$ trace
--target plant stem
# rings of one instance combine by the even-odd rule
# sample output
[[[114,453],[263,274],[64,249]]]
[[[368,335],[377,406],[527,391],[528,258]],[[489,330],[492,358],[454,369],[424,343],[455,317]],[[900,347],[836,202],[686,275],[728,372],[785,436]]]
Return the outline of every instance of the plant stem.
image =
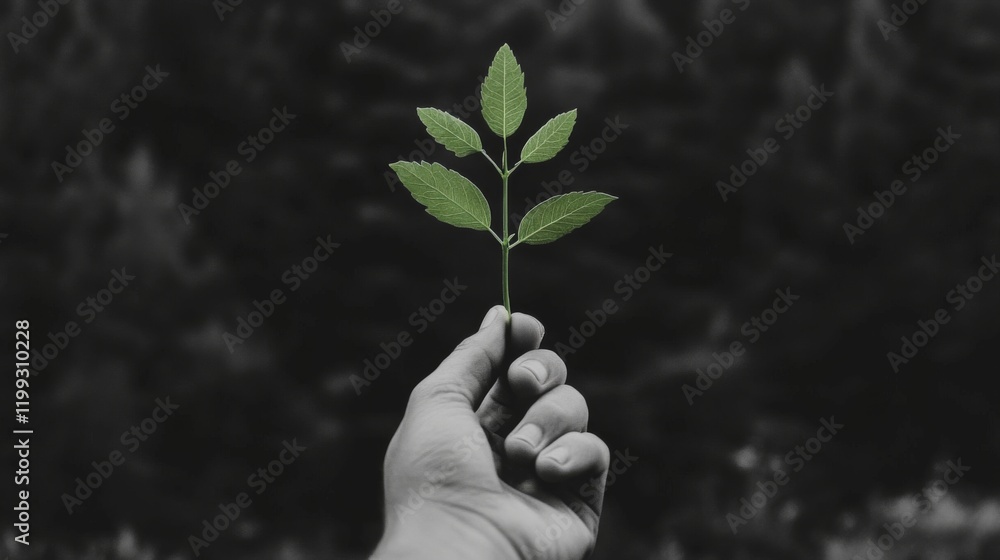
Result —
[[[509,256],[510,246],[509,227],[508,204],[508,184],[509,172],[507,168],[508,163],[506,138],[504,138],[504,149],[502,162],[503,168],[501,172],[503,187],[502,217],[503,221],[502,252],[502,280],[503,302],[509,318],[511,315],[511,309],[509,293]]]
[[[483,151],[480,152],[490,163],[496,170],[499,174],[503,175],[503,173],[500,168],[484,149]]]
[[[509,318],[511,314],[511,310],[509,294],[509,283],[508,279],[509,273],[509,242],[505,241],[502,247],[502,275],[503,279],[502,284],[504,305]]]

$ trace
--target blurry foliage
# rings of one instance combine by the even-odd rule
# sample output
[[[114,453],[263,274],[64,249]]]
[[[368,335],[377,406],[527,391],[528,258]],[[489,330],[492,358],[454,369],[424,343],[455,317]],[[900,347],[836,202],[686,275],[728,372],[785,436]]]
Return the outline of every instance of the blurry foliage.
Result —
[[[591,401],[591,430],[641,459],[610,488],[598,558],[845,558],[853,543],[878,535],[883,502],[920,489],[939,461],[959,456],[975,468],[955,490],[974,512],[974,496],[995,495],[1000,438],[995,372],[1000,286],[990,285],[897,375],[884,355],[943,303],[946,293],[1000,246],[1000,201],[996,186],[1000,147],[1000,6],[990,0],[929,3],[887,42],[875,23],[890,12],[883,1],[755,2],[681,75],[669,57],[727,2],[588,1],[553,32],[540,3],[413,2],[349,65],[338,46],[368,20],[370,5],[358,2],[245,3],[220,23],[208,1],[103,0],[70,3],[18,53],[0,56],[1,228],[11,236],[0,246],[5,315],[31,318],[36,344],[77,316],[74,309],[123,265],[138,278],[33,382],[34,418],[45,441],[33,457],[33,518],[39,539],[76,548],[76,553],[39,552],[39,557],[186,558],[186,537],[292,436],[310,448],[210,551],[216,557],[361,557],[380,535],[381,457],[410,389],[499,297],[494,260],[465,249],[491,240],[450,240],[445,228],[414,212],[402,188],[391,193],[382,177],[387,165],[425,138],[412,106],[450,107],[470,94],[467,76],[482,74],[497,46],[509,40],[534,82],[527,122],[542,122],[563,106],[581,107],[571,149],[600,134],[603,118],[619,115],[632,126],[584,173],[574,172],[573,190],[605,189],[621,199],[599,225],[568,237],[558,260],[544,246],[515,255],[513,305],[544,320],[551,347],[614,292],[614,283],[643,263],[648,247],[662,245],[676,256],[569,361],[572,380]],[[830,414],[847,426],[757,520],[734,538],[723,518],[767,471],[763,463],[737,464],[738,453],[760,458],[789,451]],[[964,138],[853,247],[840,226],[900,175],[901,164],[951,124]],[[725,205],[713,186],[821,82],[837,96]],[[183,407],[71,517],[59,498],[166,394]],[[443,278],[457,277],[471,288],[358,399],[347,380],[437,294]],[[220,336],[281,282],[282,272],[311,253],[315,237],[331,234],[343,247],[232,355]],[[681,389],[784,286],[803,298],[691,407]],[[299,118],[188,226],[176,210],[267,121],[272,108],[286,106]],[[110,112],[109,103],[138,82],[149,63],[171,74],[62,185],[49,164]],[[938,558],[995,558],[996,538],[943,531],[961,543]],[[558,174],[547,169],[525,170],[511,211]],[[0,12],[1,29],[14,30],[37,3],[15,0]],[[431,157],[470,175],[493,198],[499,187],[440,150]]]

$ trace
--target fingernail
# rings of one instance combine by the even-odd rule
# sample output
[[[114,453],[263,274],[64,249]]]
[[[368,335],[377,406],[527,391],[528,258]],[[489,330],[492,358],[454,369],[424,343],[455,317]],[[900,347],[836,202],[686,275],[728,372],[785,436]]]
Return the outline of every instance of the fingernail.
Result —
[[[517,431],[514,437],[522,440],[529,444],[533,448],[537,447],[541,442],[542,438],[541,430],[536,424],[526,424]]]
[[[527,360],[522,362],[521,366],[533,374],[540,384],[544,384],[548,377],[548,373],[546,368],[541,362],[534,360]]]
[[[500,313],[501,308],[495,305],[487,314],[482,322],[479,330],[482,330],[493,323],[496,319]]]
[[[569,461],[570,457],[568,449],[564,447],[558,447],[546,452],[544,458],[560,465],[564,465]]]

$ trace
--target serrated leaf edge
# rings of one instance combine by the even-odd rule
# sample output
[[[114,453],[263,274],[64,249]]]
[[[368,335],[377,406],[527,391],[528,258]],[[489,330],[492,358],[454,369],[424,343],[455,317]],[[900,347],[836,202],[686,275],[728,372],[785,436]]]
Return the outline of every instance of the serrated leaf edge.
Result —
[[[539,137],[537,141],[540,146],[549,140],[555,132],[550,133],[544,140],[538,136],[546,131],[547,127],[561,117],[571,114],[570,127],[571,132],[576,123],[577,109],[574,109],[555,116],[550,119],[534,134],[527,140],[521,154],[521,160],[525,163],[540,163],[551,159],[568,144],[569,135],[567,139],[556,151],[551,157],[543,160],[530,160],[531,153],[526,154],[524,150],[534,141]],[[534,151],[538,152],[537,146]]]
[[[503,138],[509,138],[517,129],[523,120],[523,112],[521,119],[513,129],[508,130],[508,118],[510,111],[506,104],[507,88],[506,73],[507,75],[506,57],[502,57],[501,54],[507,51],[514,63],[514,67],[520,75],[525,98],[524,107],[525,113],[527,108],[527,89],[524,83],[524,73],[521,66],[509,45],[505,43],[500,48],[494,57],[487,74],[487,82],[491,76],[491,71],[495,68],[500,71],[502,90],[499,98],[503,99],[501,132],[495,130],[489,120],[485,119],[491,131]],[[486,106],[485,99],[482,99],[482,107]],[[503,66],[497,67],[497,62],[502,62]],[[484,82],[484,92],[486,87],[486,82]]]
[[[486,221],[484,222],[480,220],[471,212],[465,210],[464,213],[472,217],[474,222],[483,226],[482,229],[478,228],[466,228],[475,230],[486,231],[490,230],[491,222],[491,213],[488,202],[481,190],[471,181],[456,171],[449,169],[442,165],[437,163],[419,162],[411,162],[399,161],[389,165],[390,168],[399,175],[398,166],[417,166],[428,170],[437,179],[442,174],[447,175],[449,172],[468,182],[478,194],[479,198],[487,208]],[[410,172],[415,177],[433,190],[439,193],[448,200],[462,209],[462,205],[456,200],[440,189],[435,187],[435,185],[422,180],[419,176]],[[430,213],[430,208],[425,205],[425,211],[443,223],[449,223]],[[412,191],[408,188],[401,178],[404,187],[413,195]]]
[[[617,197],[596,191],[587,191],[585,192],[572,192],[554,196],[533,207],[521,220],[518,230],[518,238],[515,245],[522,243],[531,244],[530,240],[533,236],[561,220],[571,215],[571,214],[562,215],[559,219],[548,224],[544,228],[537,230],[532,234],[527,236],[522,235],[521,227],[532,213],[547,205],[553,204],[557,201],[567,197],[589,194],[600,194],[609,198],[602,208],[614,201],[618,199]]]
[[[425,107],[417,109],[418,117],[424,125],[427,131],[435,141],[459,157],[463,157],[477,153],[482,151],[482,140],[478,133],[472,126],[451,114],[436,108]],[[453,133],[450,133],[452,137],[468,149],[468,151],[463,150],[461,154],[451,148],[435,134],[430,131],[430,127],[424,120],[425,115],[430,119],[434,119],[434,124],[447,130],[447,126],[443,124],[449,117],[461,125],[467,128],[474,136],[473,136],[479,145],[471,144],[465,139]]]

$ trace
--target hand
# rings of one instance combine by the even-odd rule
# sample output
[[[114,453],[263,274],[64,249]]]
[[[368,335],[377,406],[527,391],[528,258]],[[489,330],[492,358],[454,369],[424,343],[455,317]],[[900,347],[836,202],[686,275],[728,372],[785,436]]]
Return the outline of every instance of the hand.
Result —
[[[504,307],[492,307],[478,332],[462,342],[448,358],[413,390],[403,419],[388,448],[385,460],[386,532],[373,558],[379,559],[492,560],[578,560],[588,555],[596,540],[610,453],[603,440],[587,432],[588,410],[582,394],[566,384],[566,365],[553,351],[537,349],[545,330],[538,320],[515,312],[508,323]]]

